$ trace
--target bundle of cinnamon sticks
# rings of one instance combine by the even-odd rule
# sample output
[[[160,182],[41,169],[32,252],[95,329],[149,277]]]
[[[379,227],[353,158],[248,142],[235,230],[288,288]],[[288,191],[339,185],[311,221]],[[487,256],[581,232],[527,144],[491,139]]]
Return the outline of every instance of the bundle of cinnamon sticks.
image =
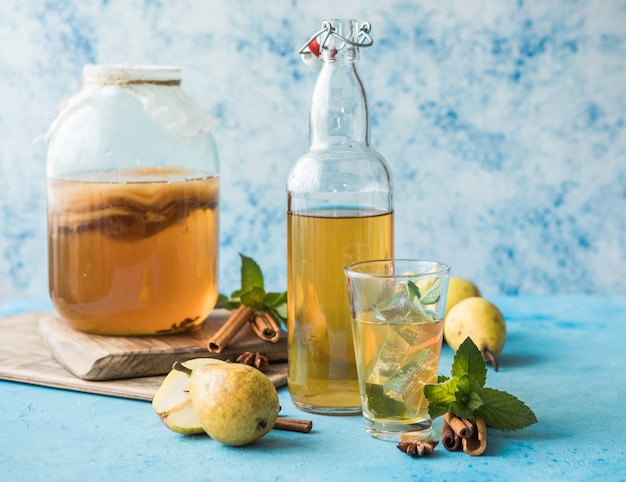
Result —
[[[442,443],[445,448],[450,451],[457,451],[462,450],[469,455],[476,456],[480,455],[485,451],[487,444],[487,428],[485,422],[480,416],[476,416],[474,421],[457,417],[449,411],[444,416],[444,420],[442,430]]]
[[[225,349],[236,334],[248,323],[252,328],[255,334],[262,340],[274,343],[278,342],[281,336],[280,329],[277,322],[268,313],[257,311],[244,305],[240,305],[231,315],[217,332],[208,340],[207,347],[210,352],[215,353],[220,353]]]

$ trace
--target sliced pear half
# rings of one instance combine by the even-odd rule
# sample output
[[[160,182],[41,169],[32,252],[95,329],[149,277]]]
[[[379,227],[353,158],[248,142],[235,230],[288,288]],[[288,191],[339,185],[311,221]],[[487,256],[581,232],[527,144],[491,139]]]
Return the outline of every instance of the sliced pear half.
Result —
[[[200,421],[197,416],[189,394],[189,376],[181,371],[175,370],[171,370],[165,378],[156,393],[152,401],[152,407],[164,425],[169,429],[177,433],[188,435],[204,433]],[[213,363],[225,363],[224,361],[211,358],[196,358],[181,363],[190,369],[203,365]]]

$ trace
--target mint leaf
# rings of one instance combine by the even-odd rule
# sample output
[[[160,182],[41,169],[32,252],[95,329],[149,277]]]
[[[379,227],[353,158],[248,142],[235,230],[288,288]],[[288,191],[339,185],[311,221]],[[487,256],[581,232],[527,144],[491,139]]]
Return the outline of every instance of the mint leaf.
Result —
[[[486,364],[480,352],[471,339],[468,336],[463,343],[459,347],[455,354],[452,366],[451,373],[453,377],[468,375],[476,381],[480,387],[484,387],[486,382],[487,372]]]
[[[288,314],[287,307],[287,303],[286,303],[275,307],[276,314],[277,313],[281,319],[283,319],[286,324]]]
[[[265,294],[263,301],[263,310],[269,314],[278,322],[282,324],[284,329],[286,329],[287,321],[287,292],[279,293],[272,293],[274,292]]]
[[[263,300],[265,304],[270,306],[277,307],[287,303],[287,292],[279,293],[270,292],[266,294],[264,300]]]
[[[261,269],[257,263],[251,258],[247,257],[240,253],[241,261],[242,259],[241,274],[241,282],[242,284],[241,291],[245,292],[253,288],[264,288],[264,281]]]
[[[440,298],[443,284],[443,279],[437,279],[424,294],[420,297],[420,304],[425,305],[433,304],[438,302]]]
[[[459,416],[473,420],[472,409],[468,407],[468,403],[475,407],[476,400],[473,394],[475,389],[480,388],[469,376],[465,375],[464,376],[451,378],[442,383],[425,385],[423,390],[425,395],[429,402],[429,413],[432,419],[451,411]]]
[[[265,295],[265,290],[261,287],[253,287],[248,290],[241,293],[240,299],[242,304],[253,309],[258,311],[262,311],[264,305],[263,302]]]
[[[282,325],[286,331],[287,317],[287,292],[279,293],[272,292],[266,293],[264,289],[264,281],[261,269],[257,263],[251,258],[239,253],[242,261],[241,270],[241,289],[232,292],[230,299],[223,294],[219,294],[216,308],[222,308],[234,310],[243,304],[256,311],[266,312]]]
[[[460,418],[463,418],[474,421],[474,413],[466,404],[456,401],[458,402],[453,402],[450,406],[448,411]]]
[[[482,388],[480,391],[480,396],[483,401],[483,405],[478,408],[475,413],[483,418],[487,425],[497,429],[510,430],[519,430],[538,422],[534,413],[520,400],[514,396],[506,392],[488,388]]]
[[[449,411],[462,418],[467,418],[474,421],[474,410],[481,406],[483,404],[482,400],[476,391],[480,389],[476,381],[467,375],[461,375],[463,376],[451,378],[450,386],[456,386],[455,397],[455,401],[449,406]]]
[[[222,309],[233,310],[237,308],[239,303],[234,302],[230,300],[229,299],[228,297],[222,294],[220,294],[219,293],[217,302],[215,308],[218,309]]]
[[[441,293],[443,282],[441,279],[437,279],[428,289],[423,295],[418,286],[413,281],[409,280],[407,284],[408,291],[410,299],[412,300],[414,304],[429,305],[435,303],[439,300]]]
[[[383,418],[400,416],[401,417],[406,413],[406,404],[395,399],[385,394],[383,386],[379,384],[364,383],[364,388],[368,411],[375,417],[379,417]]]
[[[429,402],[429,413],[432,419],[434,419],[448,412],[450,405],[456,402],[456,384],[452,385],[447,382],[437,384],[426,384],[423,389],[425,395]]]
[[[470,377],[466,374],[453,377],[451,382],[456,386],[456,390],[457,394],[468,395],[471,391],[471,382]]]
[[[414,302],[412,303],[417,304],[415,298],[420,301],[421,295],[419,288],[413,281],[409,280],[407,284],[408,291],[409,293],[409,298]]]
[[[467,407],[471,410],[474,411],[478,410],[484,403],[482,399],[478,393],[474,391],[470,393],[466,402]]]
[[[287,319],[287,311],[286,305],[280,305],[279,307],[275,307],[270,305],[265,304],[264,309],[269,315],[282,325],[282,326],[286,331]]]
[[[461,403],[468,407],[470,410],[474,410],[482,405],[483,402],[477,392],[480,388],[476,382],[472,378],[467,375],[463,375],[463,376],[452,379],[457,381],[457,387],[456,398],[457,402]]]

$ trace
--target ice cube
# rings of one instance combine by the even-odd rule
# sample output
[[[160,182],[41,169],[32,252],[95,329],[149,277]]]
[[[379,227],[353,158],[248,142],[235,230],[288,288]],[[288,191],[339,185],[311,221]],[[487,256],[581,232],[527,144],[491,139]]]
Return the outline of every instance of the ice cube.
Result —
[[[378,321],[382,321],[390,323],[398,322],[423,314],[424,311],[420,304],[415,304],[404,291],[398,291],[390,298],[376,305],[376,317]]]
[[[400,325],[392,327],[392,328],[395,333],[404,340],[406,344],[410,347],[416,347],[424,342],[424,336],[421,330],[416,330],[414,326],[408,325]]]
[[[404,360],[409,347],[406,341],[401,337],[397,333],[393,326],[389,326],[384,340],[379,351],[373,367],[368,377],[368,381],[375,383],[383,383],[388,378],[394,375]]]
[[[424,382],[433,370],[432,361],[432,351],[429,349],[421,349],[412,354],[406,363],[399,368],[394,375],[385,382],[383,386],[383,391],[386,396],[401,402],[404,402],[413,396],[417,391],[422,389]]]

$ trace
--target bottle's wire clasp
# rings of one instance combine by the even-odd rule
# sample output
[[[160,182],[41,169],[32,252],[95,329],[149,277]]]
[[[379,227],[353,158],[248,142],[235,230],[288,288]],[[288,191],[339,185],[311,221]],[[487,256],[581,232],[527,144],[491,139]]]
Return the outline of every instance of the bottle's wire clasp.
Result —
[[[356,47],[368,47],[372,45],[373,41],[370,35],[371,25],[368,21],[361,24],[356,41],[347,38],[337,33],[336,29],[329,20],[322,21],[322,28],[311,36],[302,47],[298,51],[299,55],[312,54],[319,57],[319,51],[327,48],[326,44],[331,36],[346,44]],[[313,48],[310,47],[316,42],[320,45]],[[336,49],[340,50],[342,46]],[[321,38],[321,41],[316,39]]]

